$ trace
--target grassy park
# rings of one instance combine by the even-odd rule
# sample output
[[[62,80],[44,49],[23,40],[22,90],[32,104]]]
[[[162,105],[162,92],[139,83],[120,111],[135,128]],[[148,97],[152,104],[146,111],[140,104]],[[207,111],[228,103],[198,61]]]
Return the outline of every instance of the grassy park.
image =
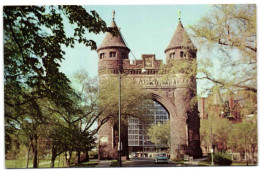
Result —
[[[26,168],[27,162],[27,160],[25,159],[18,159],[14,160],[5,160],[5,167],[8,168]],[[90,161],[88,162],[83,162],[79,164],[73,165],[72,163],[71,167],[95,167],[98,163],[98,161]],[[40,160],[39,163],[39,168],[49,168],[50,166],[51,161],[49,160]],[[59,168],[66,167],[64,162],[66,161],[62,160],[56,160],[55,163],[55,168]],[[30,160],[29,163],[28,168],[33,168],[32,160]]]

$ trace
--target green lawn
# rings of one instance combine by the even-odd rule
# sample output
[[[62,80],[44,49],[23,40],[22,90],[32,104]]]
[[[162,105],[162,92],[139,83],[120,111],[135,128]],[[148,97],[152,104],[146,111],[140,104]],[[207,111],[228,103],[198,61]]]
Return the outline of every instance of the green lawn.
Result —
[[[207,161],[201,161],[197,164],[200,166],[211,166],[211,162]]]
[[[246,164],[247,166],[246,162],[243,162],[233,161],[231,165],[232,166],[246,166]],[[207,161],[201,161],[197,164],[199,164],[199,166],[211,166],[211,162]],[[256,166],[258,164],[254,164],[250,163],[247,165],[252,166]]]
[[[16,160],[5,160],[5,167],[8,168],[26,168],[27,160],[25,159],[18,159]],[[50,166],[51,161],[49,160],[40,160],[39,164],[39,168],[49,168]],[[64,167],[63,165],[63,161],[59,162],[58,157],[55,161],[55,167]],[[29,168],[32,168],[33,166],[32,160],[30,160],[29,163]]]
[[[26,164],[27,160],[23,159],[19,159],[15,160],[5,160],[5,164],[6,168],[26,168]],[[90,161],[88,162],[84,162],[77,165],[73,165],[70,167],[95,167],[98,163],[98,161]],[[50,168],[50,165],[51,161],[49,160],[40,160],[39,164],[39,168]],[[62,167],[66,167],[64,166],[65,162],[61,159],[60,158],[60,162],[58,157],[55,161],[55,168]],[[29,162],[29,168],[32,168],[33,164],[31,159]]]
[[[234,161],[233,163],[232,161],[232,166],[245,166],[248,164],[245,162],[240,162]],[[249,166],[256,166],[257,164],[248,163]]]
[[[184,160],[174,159],[176,160],[171,160],[175,163],[180,164],[184,164],[185,161]]]

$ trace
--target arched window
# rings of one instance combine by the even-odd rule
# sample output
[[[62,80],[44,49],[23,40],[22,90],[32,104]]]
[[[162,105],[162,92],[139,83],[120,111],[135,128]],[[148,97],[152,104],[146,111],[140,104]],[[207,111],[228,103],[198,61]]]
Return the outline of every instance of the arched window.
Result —
[[[105,58],[105,54],[103,53],[100,54],[100,59],[104,59]]]
[[[171,53],[170,54],[170,59],[174,59],[175,53],[175,52]]]

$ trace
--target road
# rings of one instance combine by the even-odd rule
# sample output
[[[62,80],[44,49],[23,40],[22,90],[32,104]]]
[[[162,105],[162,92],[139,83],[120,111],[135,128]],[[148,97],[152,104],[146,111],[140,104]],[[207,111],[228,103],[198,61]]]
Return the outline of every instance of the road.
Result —
[[[123,167],[173,167],[177,165],[173,163],[171,163],[170,160],[168,164],[166,163],[157,163],[159,164],[154,163],[154,159],[152,158],[139,158],[135,157],[137,158],[131,158],[130,161],[127,161],[123,162]]]

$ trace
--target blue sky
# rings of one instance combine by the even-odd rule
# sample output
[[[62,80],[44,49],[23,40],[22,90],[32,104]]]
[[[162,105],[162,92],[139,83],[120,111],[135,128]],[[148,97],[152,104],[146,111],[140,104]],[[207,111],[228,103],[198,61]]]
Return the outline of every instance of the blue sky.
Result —
[[[130,59],[140,59],[142,54],[155,54],[157,59],[166,59],[164,52],[173,35],[178,23],[178,11],[181,10],[181,20],[185,28],[189,25],[194,24],[209,11],[210,5],[89,5],[84,7],[89,11],[94,9],[109,26],[112,20],[112,10],[115,10],[115,20],[119,28],[121,28],[121,32],[134,56],[130,53]],[[98,57],[96,51],[91,50],[83,45],[77,44],[74,49],[68,48],[65,49],[66,52],[65,59],[61,64],[60,70],[66,74],[72,81],[73,73],[83,68],[86,69],[91,77],[97,76]],[[98,35],[88,34],[85,36],[94,40],[97,44],[99,46],[106,35],[102,33]],[[67,34],[73,34],[73,29],[71,25],[66,24],[65,26]]]

